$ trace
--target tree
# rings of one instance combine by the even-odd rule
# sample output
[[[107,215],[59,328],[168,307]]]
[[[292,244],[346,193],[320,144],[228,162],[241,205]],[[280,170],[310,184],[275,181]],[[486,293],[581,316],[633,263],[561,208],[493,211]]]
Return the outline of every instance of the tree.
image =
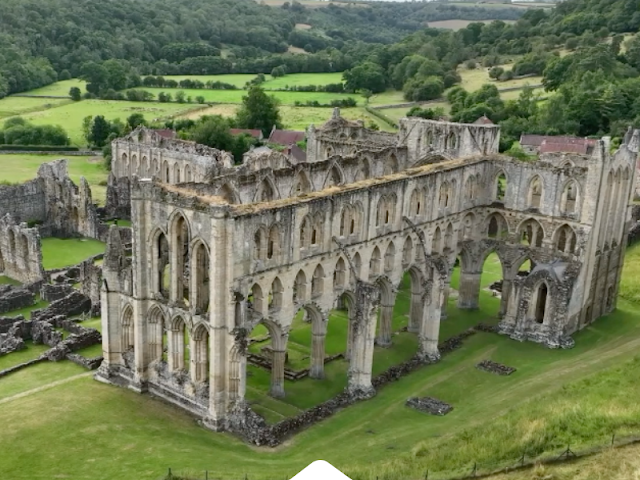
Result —
[[[91,142],[91,130],[93,122],[93,116],[86,116],[83,120],[82,125],[83,137],[87,143],[88,144],[92,143]]]
[[[177,93],[176,91],[175,98],[176,102],[181,104],[186,102],[186,96],[184,91],[180,90]]]
[[[426,77],[416,77],[407,82],[403,90],[405,99],[412,101],[423,101],[435,99],[440,97],[444,90],[443,80],[440,77],[432,76]]]
[[[71,87],[69,93],[70,98],[75,101],[80,101],[82,98],[82,93],[79,87]]]
[[[130,130],[134,130],[136,128],[141,125],[147,125],[147,123],[142,113],[134,113],[127,118],[126,123]]]
[[[269,96],[258,85],[254,85],[249,90],[247,95],[243,97],[241,106],[237,114],[236,120],[239,128],[256,129],[260,129],[266,137],[273,127],[281,128],[282,126],[277,100],[274,96]]]
[[[366,89],[374,93],[379,93],[384,91],[386,87],[385,73],[379,65],[372,62],[368,61],[362,63],[351,69],[343,72],[343,79],[347,90],[355,92],[359,90]]]
[[[286,75],[286,67],[282,65],[279,66],[275,67],[274,67],[271,72],[271,76],[274,78],[282,77]]]
[[[500,78],[500,77],[504,72],[504,68],[497,66],[493,67],[489,70],[489,77],[496,80]]]
[[[205,97],[200,95],[195,97],[196,102],[200,104],[204,104],[205,102]]]
[[[92,122],[89,137],[89,143],[94,146],[101,148],[105,145],[107,139],[110,133],[111,129],[109,122],[102,116],[99,115],[94,118]]]

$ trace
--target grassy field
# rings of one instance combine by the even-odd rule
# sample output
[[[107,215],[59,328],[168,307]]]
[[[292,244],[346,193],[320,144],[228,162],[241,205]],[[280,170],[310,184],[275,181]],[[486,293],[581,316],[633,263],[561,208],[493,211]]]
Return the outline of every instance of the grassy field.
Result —
[[[4,118],[19,115],[23,115],[31,112],[35,112],[49,109],[73,102],[69,99],[32,98],[26,97],[12,97],[14,96],[0,99],[0,118]]]
[[[298,107],[284,105],[279,108],[281,117],[284,124],[285,128],[295,130],[304,130],[312,123],[317,126],[324,124],[331,117],[332,109],[328,108]],[[353,108],[341,108],[340,110],[342,117],[352,120],[364,120],[367,126],[372,122],[378,125],[381,130],[389,131],[393,131],[392,127],[371,114],[361,107]],[[204,115],[214,115],[231,116],[235,115],[239,106],[236,104],[221,104],[219,105],[214,105],[203,110],[195,112],[191,112],[181,116],[181,118],[187,118],[196,119]]]
[[[523,87],[527,85],[539,85],[542,80],[542,76],[530,77],[497,82],[489,78],[488,73],[488,69],[480,66],[475,69],[468,69],[464,66],[459,66],[458,71],[462,78],[462,80],[459,85],[469,91],[474,91],[478,89],[486,83],[495,84],[498,89],[501,89],[515,87]],[[512,67],[512,63],[506,65],[502,65],[503,68],[507,69]]]
[[[454,19],[452,20],[448,20],[428,22],[428,27],[432,28],[436,28],[452,30],[459,30],[467,27],[471,23],[483,22],[484,23],[490,23],[494,21],[493,19],[481,20],[464,20]],[[515,20],[503,20],[504,23],[515,23]],[[483,4],[483,7],[490,4]]]
[[[147,120],[157,119],[179,114],[200,107],[199,105],[189,105],[173,103],[156,103],[96,100],[83,100],[51,109],[23,115],[24,118],[38,125],[51,124],[63,126],[74,144],[79,146],[85,143],[82,134],[82,122],[85,117],[101,115],[110,120],[118,118],[124,121],[129,116],[134,113],[142,113]]]
[[[206,102],[227,103],[241,103],[243,97],[247,95],[247,92],[243,90],[218,90],[196,89],[177,89],[155,88],[147,88],[145,89],[157,97],[160,92],[171,93],[173,97],[177,91],[182,90],[186,96],[191,96],[194,101],[197,96],[203,96]],[[302,102],[313,101],[317,101],[321,103],[329,103],[333,100],[337,100],[345,98],[351,97],[363,105],[364,99],[356,94],[345,94],[321,92],[300,92],[278,91],[269,91],[268,94],[277,98],[283,105],[292,105],[297,101]]]
[[[42,246],[43,263],[45,269],[54,269],[74,265],[91,256],[104,252],[105,244],[97,240],[82,238],[59,239],[59,238],[48,237],[41,240]]]
[[[571,350],[549,350],[532,342],[519,343],[501,336],[479,333],[467,340],[463,348],[445,357],[439,364],[423,368],[384,388],[371,400],[353,406],[298,435],[276,450],[253,448],[226,434],[215,434],[200,427],[186,413],[150,397],[95,382],[68,362],[38,365],[3,379],[3,396],[21,395],[0,403],[1,447],[0,467],[8,478],[60,477],[101,479],[122,478],[158,480],[170,466],[174,472],[209,470],[209,478],[236,479],[246,475],[253,480],[291,476],[319,457],[332,463],[356,480],[423,478],[425,470],[469,470],[474,461],[487,463],[510,459],[528,448],[533,454],[570,443],[576,447],[607,436],[613,430],[640,429],[640,405],[636,400],[640,392],[640,360],[636,360],[620,368],[621,362],[632,360],[640,345],[640,306],[621,300],[617,311],[575,335],[576,347]],[[481,291],[481,309],[471,315],[457,311],[451,299],[448,310],[449,316],[442,324],[442,338],[477,321],[493,318],[498,300]],[[432,417],[404,407],[406,398],[416,395],[430,395],[453,404],[456,409],[446,417]],[[296,394],[288,381],[285,387],[289,397],[281,401],[265,397],[263,409],[288,408],[291,415],[299,407],[286,403],[297,397],[301,402],[323,383],[309,380]],[[474,364],[486,358],[518,368],[517,372],[507,378],[478,371]],[[499,263],[492,257],[488,258],[481,284],[490,283],[499,273]],[[46,460],[25,462],[23,457],[46,447]],[[634,289],[634,268],[624,274],[623,286]],[[47,411],[47,415],[15,416],[16,407],[26,411]],[[640,258],[640,247],[631,248],[627,258]],[[250,388],[260,379],[249,377]],[[131,451],[143,451],[144,455],[131,456]],[[293,330],[294,338],[306,332]],[[376,363],[381,352],[376,348]]]
[[[106,187],[99,184],[107,181],[108,173],[103,166],[101,158],[93,160],[89,157],[83,156],[67,156],[69,176],[78,185],[80,181],[80,177],[84,176],[87,180],[91,187],[93,200],[103,206],[106,196]],[[2,179],[14,183],[22,183],[34,178],[40,165],[64,157],[60,154],[42,155],[14,154],[2,154],[0,157],[0,165],[2,168]]]
[[[27,92],[25,95],[44,96],[60,96],[69,97],[69,91],[72,87],[76,87],[80,88],[82,92],[85,92],[86,83],[84,80],[76,79],[72,79],[70,80],[60,81],[44,87]]]

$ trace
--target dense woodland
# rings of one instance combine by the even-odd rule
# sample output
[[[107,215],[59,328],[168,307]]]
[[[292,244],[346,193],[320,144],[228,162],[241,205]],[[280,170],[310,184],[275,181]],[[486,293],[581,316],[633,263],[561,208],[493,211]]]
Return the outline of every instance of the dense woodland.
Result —
[[[387,2],[309,9],[296,2],[273,8],[250,0],[164,0],[101,2],[94,0],[37,2],[33,0],[7,0],[0,21],[0,95],[24,91],[62,79],[80,76],[89,82],[86,95],[109,98],[122,89],[141,86],[143,75],[243,73],[285,74],[289,73],[344,71],[344,90],[368,95],[390,88],[402,90],[407,101],[421,101],[448,96],[453,120],[470,121],[483,114],[503,125],[503,149],[508,149],[522,132],[620,136],[628,124],[640,124],[640,41],[636,36],[623,46],[623,33],[636,33],[640,26],[640,0],[566,0],[550,11],[495,7],[457,7],[446,3],[406,2]],[[518,101],[503,102],[493,84],[471,93],[454,86],[461,80],[455,70],[463,63],[468,68],[491,68],[491,76],[499,81],[526,74],[542,75],[548,101],[541,103],[527,89]],[[429,21],[456,18],[480,19],[487,17],[519,20],[511,25],[499,20],[488,23],[473,23],[456,32],[425,27]],[[518,59],[511,69],[496,67],[515,55]],[[290,44],[306,50],[308,54],[285,53]],[[428,110],[413,112],[424,117],[440,114]],[[309,29],[295,29],[296,24],[310,25]],[[560,49],[570,53],[560,57]]]

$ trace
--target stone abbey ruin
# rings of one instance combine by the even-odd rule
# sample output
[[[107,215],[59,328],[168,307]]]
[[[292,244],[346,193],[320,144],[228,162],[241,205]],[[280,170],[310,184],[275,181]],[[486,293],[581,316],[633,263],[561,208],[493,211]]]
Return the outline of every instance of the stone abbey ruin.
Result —
[[[242,165],[234,166],[230,154],[142,127],[113,143],[113,164],[107,210],[130,216],[133,227],[133,251],[129,257],[115,228],[109,236],[103,269],[102,306],[104,360],[96,375],[97,379],[155,395],[194,413],[214,430],[245,431],[259,424],[244,400],[250,334],[259,323],[266,327],[270,341],[271,396],[284,396],[285,355],[292,319],[302,309],[313,330],[309,377],[323,378],[329,312],[338,306],[349,309],[349,326],[345,357],[349,362],[346,397],[363,399],[373,395],[372,364],[374,346],[392,343],[391,316],[398,285],[408,271],[411,281],[411,305],[408,330],[419,337],[419,357],[430,363],[439,359],[438,337],[453,268],[459,258],[460,274],[458,306],[463,309],[477,309],[483,263],[494,251],[501,261],[503,278],[498,332],[517,340],[538,342],[552,348],[573,346],[571,334],[614,309],[628,234],[640,132],[629,130],[617,152],[610,154],[609,138],[596,141],[591,154],[541,153],[537,161],[525,162],[498,154],[499,127],[485,122],[461,124],[412,118],[402,118],[398,134],[368,130],[359,122],[346,121],[336,112],[323,127],[307,129],[307,161],[298,162],[278,152],[246,154]],[[520,271],[527,261],[530,271]]]
[[[139,128],[112,143],[113,158],[105,209],[96,209],[86,180],[77,186],[67,177],[65,160],[42,165],[36,179],[21,185],[0,186],[0,272],[24,284],[0,287],[0,313],[33,304],[35,293],[52,302],[47,308],[34,311],[30,320],[0,317],[0,355],[17,350],[25,340],[36,339],[52,346],[45,359],[69,358],[96,369],[100,359],[81,359],[73,351],[100,340],[100,332],[77,325],[72,317],[80,313],[101,314],[103,357],[96,379],[154,395],[193,413],[210,429],[236,432],[255,444],[277,445],[285,436],[356,401],[371,397],[380,386],[420,366],[435,362],[459,340],[437,343],[450,294],[455,293],[459,309],[478,309],[483,265],[490,254],[498,256],[502,270],[498,327],[479,326],[520,341],[533,341],[551,348],[571,348],[573,333],[614,309],[630,226],[640,133],[630,129],[614,154],[607,138],[591,142],[588,152],[540,152],[535,161],[522,161],[498,154],[500,128],[482,119],[472,125],[405,117],[397,134],[374,131],[342,118],[337,110],[325,126],[308,128],[306,160],[267,149],[248,152],[239,166],[229,153],[176,138],[174,131]],[[248,363],[270,371],[270,395],[286,397],[285,379],[324,378],[325,364],[333,359],[324,348],[332,309],[348,311],[348,333],[342,357],[349,363],[346,392],[312,409],[270,427],[245,401]],[[407,330],[418,338],[418,354],[382,377],[372,375],[374,348],[393,345],[392,315],[402,280],[410,278],[410,308]],[[40,237],[83,236],[107,242],[102,266],[90,259],[64,271],[43,269]],[[294,319],[301,311],[312,332],[307,369],[298,372],[287,367],[287,346]],[[258,355],[249,351],[259,324],[267,331],[261,341],[270,342]],[[129,218],[133,228],[109,226],[104,218]],[[453,293],[449,284],[455,267],[459,267],[459,289]],[[504,375],[510,367],[482,364],[482,368]],[[64,342],[57,328],[77,333]]]

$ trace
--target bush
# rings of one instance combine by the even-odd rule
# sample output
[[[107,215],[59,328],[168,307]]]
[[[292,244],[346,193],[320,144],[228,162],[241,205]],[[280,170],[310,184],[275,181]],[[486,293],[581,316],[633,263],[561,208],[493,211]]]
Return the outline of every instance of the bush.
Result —
[[[476,69],[477,67],[477,65],[475,61],[473,60],[468,60],[465,64],[466,68],[469,69]]]
[[[68,146],[46,145],[24,145],[2,144],[0,147],[0,151],[43,151],[56,152],[75,151],[79,151],[79,148],[74,146]]]

